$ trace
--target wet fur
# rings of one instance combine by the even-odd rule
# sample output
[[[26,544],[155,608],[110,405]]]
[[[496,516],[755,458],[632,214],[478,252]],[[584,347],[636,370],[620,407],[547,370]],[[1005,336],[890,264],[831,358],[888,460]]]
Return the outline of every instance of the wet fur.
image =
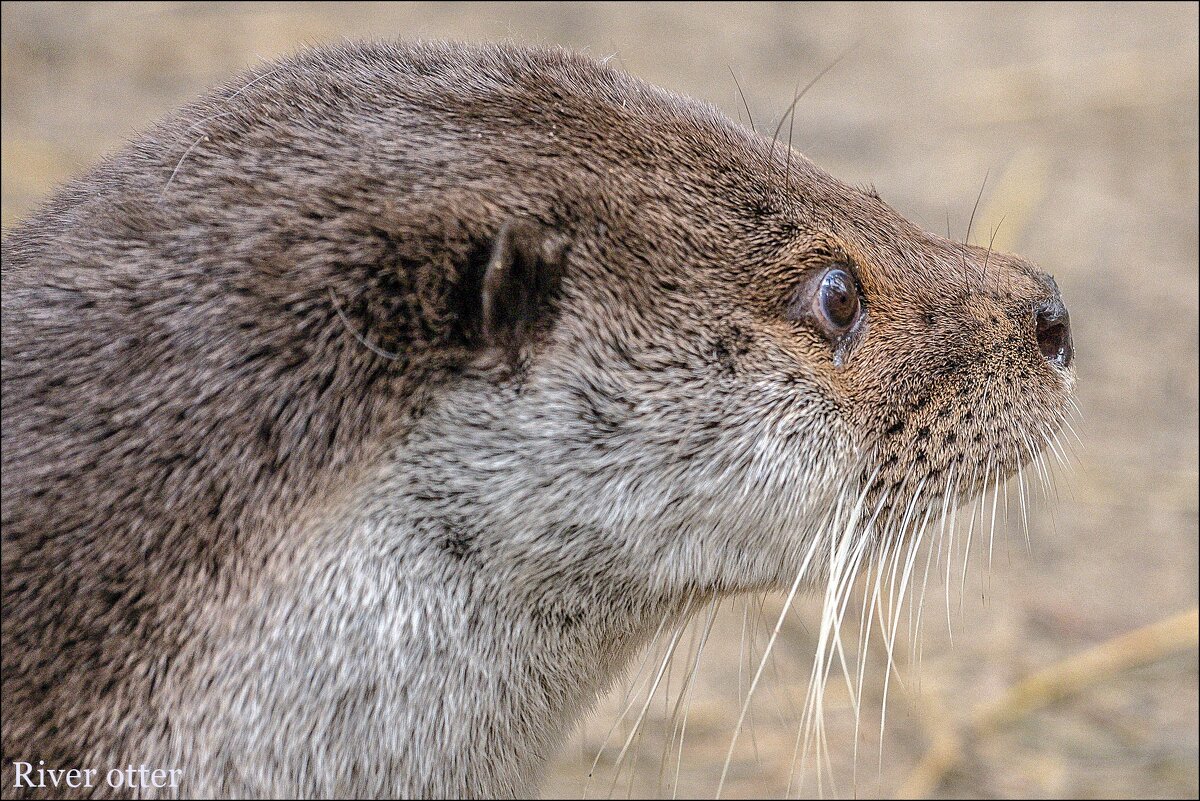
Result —
[[[896,504],[908,505],[903,476],[991,459],[997,472],[1011,472],[1061,415],[1072,377],[1042,360],[1028,330],[1031,311],[1056,290],[1022,261],[920,232],[882,203],[706,107],[564,50],[437,44],[359,44],[314,50],[262,67],[175,115],[66,188],[3,240],[3,786],[11,793],[13,759],[59,767],[180,766],[185,795],[505,796],[533,793],[541,764],[663,619],[676,620],[715,596],[790,586],[833,503],[875,476]],[[838,259],[855,264],[866,297],[868,325],[844,353],[783,313],[804,276]]]

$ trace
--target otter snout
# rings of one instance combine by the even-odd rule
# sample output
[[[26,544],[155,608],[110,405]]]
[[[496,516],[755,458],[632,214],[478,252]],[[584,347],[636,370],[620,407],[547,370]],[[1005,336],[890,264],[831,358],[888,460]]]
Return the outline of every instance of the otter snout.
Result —
[[[1037,308],[1034,315],[1036,342],[1041,353],[1051,364],[1064,368],[1069,368],[1073,360],[1073,345],[1070,327],[1069,314],[1056,286],[1050,298]]]

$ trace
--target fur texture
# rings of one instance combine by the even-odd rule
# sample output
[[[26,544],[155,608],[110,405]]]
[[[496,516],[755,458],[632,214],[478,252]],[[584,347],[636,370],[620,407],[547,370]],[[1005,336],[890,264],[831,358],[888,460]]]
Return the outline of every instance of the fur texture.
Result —
[[[788,148],[741,128],[714,110],[562,50],[375,43],[315,49],[258,69],[166,120],[60,193],[3,241],[3,787],[12,793],[14,759],[56,767],[181,767],[183,796],[511,796],[534,792],[540,765],[654,629],[715,596],[790,585],[835,504],[869,483],[908,509],[954,469],[967,496],[991,475],[962,478],[983,463],[1006,475],[1042,445],[1063,414],[1073,374],[1039,354],[1032,318],[1058,291],[1023,261],[961,246],[915,229],[876,197],[843,185]],[[835,262],[854,266],[866,314],[856,336],[837,345],[785,312],[808,277]]]

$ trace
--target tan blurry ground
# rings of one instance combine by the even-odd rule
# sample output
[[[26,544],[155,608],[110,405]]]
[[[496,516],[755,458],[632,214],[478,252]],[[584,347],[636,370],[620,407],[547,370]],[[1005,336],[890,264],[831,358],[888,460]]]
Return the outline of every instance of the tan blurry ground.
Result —
[[[941,797],[1195,797],[1197,793],[1197,661],[1195,616],[1197,578],[1197,7],[1049,5],[898,6],[531,4],[3,4],[3,224],[7,229],[54,186],[165,112],[245,66],[309,43],[366,35],[557,42],[609,56],[637,75],[739,113],[730,67],[737,73],[759,125],[773,124],[797,87],[857,44],[804,98],[797,113],[795,145],[843,180],[874,185],[891,205],[927,228],[961,236],[985,174],[989,175],[972,237],[985,243],[1002,218],[996,245],[1020,251],[1056,275],[1072,312],[1080,377],[1077,463],[1055,504],[1035,503],[1027,546],[1018,526],[997,539],[991,571],[977,545],[961,600],[958,577],[947,603],[940,565],[929,580],[919,671],[909,668],[908,611],[901,615],[898,653],[880,759],[879,724],[884,673],[878,635],[871,643],[864,683],[855,790],[853,716],[839,666],[835,666],[825,704],[835,787],[823,786],[826,795],[917,793]],[[713,795],[746,687],[780,602],[770,598],[764,607],[729,604],[709,637],[691,699],[679,778],[680,797]],[[787,787],[798,724],[820,621],[820,600],[805,598],[787,620],[731,762],[726,796],[779,796]],[[589,784],[587,772],[619,710],[624,690],[604,702],[551,767],[547,796],[670,794],[678,756],[661,687],[613,785],[613,766],[630,726],[617,727]],[[683,653],[664,680],[676,694],[692,661]],[[1140,639],[1112,639],[1165,619]],[[849,637],[857,638],[859,606],[851,603]],[[970,725],[992,703],[991,725]],[[1097,645],[1103,649],[1082,662],[1071,659]]]

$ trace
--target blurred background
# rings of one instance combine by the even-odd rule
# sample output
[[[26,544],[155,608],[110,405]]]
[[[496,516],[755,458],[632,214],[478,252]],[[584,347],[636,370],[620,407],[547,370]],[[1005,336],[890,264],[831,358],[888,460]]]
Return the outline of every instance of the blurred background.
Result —
[[[730,71],[737,75],[757,125],[773,127],[797,88],[845,55],[803,98],[796,112],[795,146],[844,181],[874,185],[888,203],[924,227],[961,238],[982,186],[971,239],[1022,253],[1056,276],[1072,313],[1079,375],[1079,437],[1048,501],[1034,501],[1027,540],[1015,521],[998,538],[991,562],[977,551],[963,581],[956,566],[948,596],[940,567],[930,572],[923,623],[903,618],[881,739],[886,654],[877,639],[867,645],[857,737],[854,704],[836,665],[824,697],[828,758],[819,789],[811,755],[802,779],[796,744],[820,627],[820,599],[802,598],[787,616],[730,761],[724,797],[775,797],[791,793],[870,797],[1197,797],[1197,5],[1052,4],[908,5],[500,3],[4,3],[2,14],[2,224],[7,230],[54,187],[174,107],[252,64],[318,41],[389,36],[558,43],[616,59],[627,71],[745,117]],[[576,731],[547,776],[546,797],[714,795],[748,686],[780,608],[780,598],[726,604],[698,661],[699,634],[687,632],[654,697],[646,702],[662,647]],[[674,701],[695,665],[682,748]],[[863,601],[854,599],[847,614],[855,640]]]

